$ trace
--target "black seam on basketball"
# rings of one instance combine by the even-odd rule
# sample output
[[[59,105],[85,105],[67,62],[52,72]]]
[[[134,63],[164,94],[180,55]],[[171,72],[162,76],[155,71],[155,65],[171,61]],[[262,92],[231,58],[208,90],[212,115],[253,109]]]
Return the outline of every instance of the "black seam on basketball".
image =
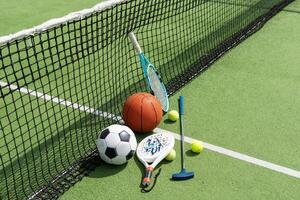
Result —
[[[158,114],[155,108],[155,107],[151,101],[151,104],[153,108],[154,112],[155,110],[155,116],[156,120],[155,121],[157,125],[158,123],[157,114],[158,116]]]
[[[127,121],[128,117],[128,112],[130,111],[131,105],[129,105],[126,112],[124,112],[126,117],[126,121],[124,118],[124,115],[123,118],[124,122]]]
[[[140,111],[141,117],[140,115],[141,121],[141,125],[140,123],[141,127],[141,132],[143,132],[143,116],[142,118],[143,114],[143,102],[146,97],[145,95],[141,100],[141,105],[140,103],[141,109],[141,113]]]
[[[131,103],[128,107],[126,114],[126,116],[128,116],[128,113],[132,107],[130,106],[132,105]],[[123,120],[125,121],[124,118]],[[129,117],[125,117],[127,118]]]

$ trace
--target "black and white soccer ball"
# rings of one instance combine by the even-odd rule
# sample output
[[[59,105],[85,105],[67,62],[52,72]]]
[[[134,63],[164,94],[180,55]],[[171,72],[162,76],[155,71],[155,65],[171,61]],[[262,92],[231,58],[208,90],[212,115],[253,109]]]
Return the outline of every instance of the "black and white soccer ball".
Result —
[[[96,141],[97,146],[101,159],[107,163],[116,165],[120,165],[125,163],[131,158],[132,158],[135,152],[137,147],[137,143],[136,138],[132,130],[126,126],[122,125],[118,125],[116,124],[108,127],[101,131]]]

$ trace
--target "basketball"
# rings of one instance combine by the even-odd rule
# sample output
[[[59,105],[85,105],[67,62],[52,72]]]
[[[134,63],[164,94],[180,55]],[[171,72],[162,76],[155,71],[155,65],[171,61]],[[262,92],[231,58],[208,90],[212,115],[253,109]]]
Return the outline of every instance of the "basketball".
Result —
[[[136,132],[144,133],[152,131],[153,129],[157,127],[161,120],[163,115],[162,108],[160,103],[155,96],[152,95],[148,93],[136,93],[128,98],[123,107],[122,116],[123,114],[123,119],[126,125]]]

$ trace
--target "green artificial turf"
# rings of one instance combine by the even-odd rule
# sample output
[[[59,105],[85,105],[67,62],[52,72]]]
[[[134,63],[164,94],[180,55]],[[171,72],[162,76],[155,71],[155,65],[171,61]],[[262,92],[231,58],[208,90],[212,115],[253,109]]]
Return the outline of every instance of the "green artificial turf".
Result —
[[[187,135],[218,145],[232,149],[266,160],[300,170],[300,157],[296,156],[300,151],[299,143],[300,139],[300,117],[299,113],[300,107],[299,101],[300,97],[300,81],[298,77],[300,63],[299,54],[300,50],[299,39],[300,26],[297,25],[300,19],[300,15],[288,12],[281,12],[278,16],[274,17],[264,28],[227,54],[203,74],[179,91],[171,100],[172,108],[176,108],[176,98],[180,95],[186,96],[186,131]],[[162,128],[178,131],[178,127],[165,123]]]
[[[300,46],[297,45],[300,26],[295,26],[300,19],[300,15],[288,12],[282,12],[271,20],[264,28],[227,54],[217,62],[208,70],[170,98],[171,109],[177,109],[177,99],[180,94],[185,96],[185,132],[188,136],[272,162],[300,170],[300,159],[296,156],[299,152],[300,130],[298,110],[300,109],[300,105],[297,100],[300,96],[300,84],[298,78],[300,62],[298,54]],[[173,163],[162,163],[163,170],[155,188],[151,193],[141,193],[138,187],[144,169],[137,160],[130,160],[127,166],[115,167],[104,164],[78,183],[62,196],[60,200],[93,199],[179,199],[294,199],[299,198],[299,180],[273,171],[205,150],[202,154],[195,156],[188,151],[186,155],[187,169],[197,173],[194,179],[182,182],[174,182],[169,180],[172,173],[179,171],[180,163],[178,157]],[[179,133],[179,123],[170,123],[165,118],[159,127]],[[178,155],[179,149],[177,141],[176,149]]]
[[[162,171],[153,190],[149,193],[141,193],[139,187],[141,178],[144,172],[144,167],[136,160],[130,160],[128,164],[120,167],[104,164],[98,168],[74,186],[61,197],[60,200],[111,200],[128,199],[132,200],[145,199],[172,199],[176,200],[185,199],[205,199],[209,200],[216,199],[231,200],[270,199],[282,200],[291,199],[296,199],[300,194],[299,188],[300,182],[296,179],[240,161],[217,154],[206,150],[199,155],[195,155],[187,151],[186,156],[186,169],[195,173],[195,177],[191,180],[175,182],[170,180],[171,174],[176,173],[180,171],[180,160],[178,156],[172,163],[164,162],[161,165]],[[179,144],[177,140],[176,150],[179,154]]]
[[[300,0],[296,0],[294,1],[288,6],[283,10],[294,12],[299,13],[300,13]]]
[[[38,25],[50,19],[55,18],[66,15],[71,12],[78,11],[87,8],[92,7],[103,0],[63,0],[65,1],[59,0],[1,0],[0,3],[1,14],[0,15],[0,36],[13,33],[18,31]]]
[[[297,76],[299,63],[297,42],[300,26],[296,26],[300,18],[296,13],[283,12],[272,20],[266,27],[228,54],[202,75],[171,97],[171,107],[176,109],[176,100],[179,95],[186,96],[186,135],[292,168],[300,169],[299,157],[295,157],[299,151],[298,143],[299,121],[297,100],[300,95]],[[176,199],[198,198],[211,199],[295,199],[300,193],[295,189],[300,186],[296,179],[230,158],[207,151],[198,156],[187,155],[187,168],[196,172],[196,178],[190,181],[177,183],[169,181],[170,173],[179,171],[179,159],[172,163],[163,165],[163,171],[154,191],[149,194],[141,194],[138,188],[143,169],[136,159],[129,162],[128,166],[112,167],[104,164],[68,191],[61,199],[120,199],[159,198],[168,199],[172,197]],[[21,180],[30,180],[30,174],[34,174],[35,168],[47,169],[49,160],[48,156],[53,157],[52,168],[60,171],[65,166],[55,156],[79,144],[83,147],[77,152],[71,152],[75,157],[89,151],[89,145],[94,145],[93,141],[88,144],[83,143],[105,124],[96,123],[94,117],[69,108],[63,108],[59,105],[16,93],[10,97],[6,97],[6,102],[13,102],[7,107],[13,111],[16,105],[27,105],[27,107],[19,107],[18,111],[9,114],[12,127],[23,126],[14,132],[14,136],[6,136],[7,140],[16,142],[19,150],[35,148],[39,145],[39,150],[33,151],[36,155],[16,159],[14,167],[25,176]],[[90,7],[99,2],[94,0],[78,1],[61,1],[13,0],[8,3],[4,1],[0,2],[1,13],[0,18],[0,35],[4,35],[37,25],[51,18],[62,16],[70,12]],[[172,55],[165,60],[156,58],[155,62],[162,71],[171,66],[168,60],[186,67],[192,63],[178,63],[176,58],[189,52],[178,52],[175,44],[176,38],[181,38],[184,44],[188,46],[196,41],[209,35],[212,40],[219,32],[195,31],[192,36],[186,37],[184,31],[194,24],[187,23],[188,17],[174,20],[182,25],[180,32],[176,37],[172,31],[174,24],[165,25],[166,34],[155,30],[160,36],[157,48],[149,45],[146,41],[143,45],[151,58],[159,52],[166,52],[166,46],[172,47]],[[74,77],[55,74],[49,74],[42,80],[29,84],[28,88],[38,87],[49,80],[49,85],[44,85],[43,92],[58,96],[62,90],[55,84],[62,85],[65,81],[64,89],[68,91],[64,97],[74,102],[84,104],[88,98],[93,99],[93,91],[84,90],[80,92],[73,87],[80,79],[79,74],[84,74],[85,68],[74,68]],[[178,132],[178,124],[169,124],[166,120],[160,127]],[[0,145],[4,165],[9,164],[7,148]],[[58,127],[53,131],[43,132],[54,120]],[[42,169],[37,176],[49,179],[51,175]],[[191,47],[189,51],[196,51],[206,41],[201,40],[196,46]],[[122,47],[117,51],[127,51],[129,43],[121,43]],[[1,120],[2,126],[10,129],[10,121]],[[97,80],[98,68],[90,72],[92,77]],[[204,30],[210,30],[210,20],[203,24]],[[17,158],[17,149],[10,151],[11,158]],[[288,8],[297,9],[300,1],[297,1]],[[235,23],[231,15],[224,15],[230,23]],[[15,177],[10,176],[11,180],[7,180],[8,184],[15,183]],[[105,68],[114,67],[114,63],[107,62]],[[66,160],[72,164],[74,157],[70,159],[66,152]],[[64,117],[57,119],[54,113],[61,113]],[[114,83],[114,76],[111,80],[101,79],[101,81]],[[92,83],[81,83],[82,87],[87,88]],[[41,64],[39,73],[47,73]],[[20,168],[26,159],[28,168]],[[141,38],[145,37],[150,33],[142,31]],[[43,179],[31,184],[44,184]],[[195,14],[193,9],[185,15]],[[113,55],[114,52],[103,52],[104,55],[109,54]],[[42,137],[45,143],[37,144]],[[42,160],[37,165],[33,159]],[[25,125],[27,120],[36,122]],[[70,113],[74,113],[74,118],[70,119]],[[220,8],[220,12],[227,12],[227,10]],[[228,34],[236,30],[228,29]],[[47,149],[47,154],[41,154],[45,149]],[[169,76],[165,71],[162,76]],[[222,30],[223,23],[218,24]],[[62,69],[62,74],[68,73]],[[50,107],[52,112],[46,112]],[[73,132],[78,135],[67,134]],[[29,102],[33,103],[33,108]]]

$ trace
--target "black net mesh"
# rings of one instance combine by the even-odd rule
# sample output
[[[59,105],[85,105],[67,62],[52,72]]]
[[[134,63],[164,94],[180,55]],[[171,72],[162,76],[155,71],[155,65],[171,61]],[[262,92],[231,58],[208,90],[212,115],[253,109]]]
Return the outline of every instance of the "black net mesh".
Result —
[[[119,122],[122,104],[128,96],[136,92],[147,90],[145,79],[137,57],[127,36],[128,31],[134,31],[147,56],[156,65],[170,95],[206,68],[226,51],[257,30],[271,17],[288,4],[291,0],[216,0],[129,0],[102,11],[96,12],[79,20],[70,21],[47,30],[0,45],[0,177],[0,199],[49,199],[54,198],[80,179],[87,171],[98,164],[95,140],[98,131],[110,124]]]

